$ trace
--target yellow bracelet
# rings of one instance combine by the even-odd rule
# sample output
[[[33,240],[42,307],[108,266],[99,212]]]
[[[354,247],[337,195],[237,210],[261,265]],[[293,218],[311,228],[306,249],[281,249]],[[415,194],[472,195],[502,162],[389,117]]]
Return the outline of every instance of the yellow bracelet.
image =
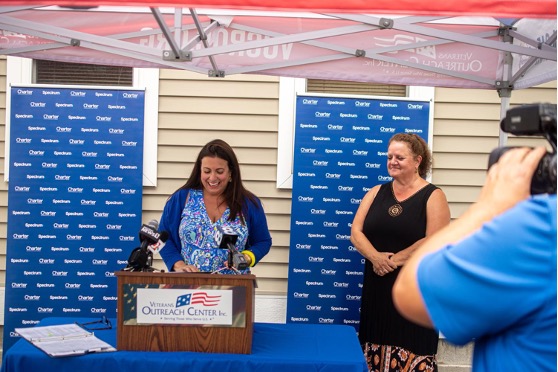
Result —
[[[249,266],[252,267],[255,265],[256,261],[255,256],[253,252],[248,250],[243,250],[242,253],[248,255],[250,257],[251,261]]]

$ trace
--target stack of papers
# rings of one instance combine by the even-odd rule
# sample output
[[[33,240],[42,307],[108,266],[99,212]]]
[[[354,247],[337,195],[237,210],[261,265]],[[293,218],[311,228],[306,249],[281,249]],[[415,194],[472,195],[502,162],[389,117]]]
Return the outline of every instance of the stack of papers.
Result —
[[[62,324],[64,325],[42,326],[27,328],[16,328],[15,331],[22,337],[52,357],[59,357],[80,355],[97,352],[106,352],[117,351],[114,347],[96,337],[93,332],[88,331],[76,324]]]

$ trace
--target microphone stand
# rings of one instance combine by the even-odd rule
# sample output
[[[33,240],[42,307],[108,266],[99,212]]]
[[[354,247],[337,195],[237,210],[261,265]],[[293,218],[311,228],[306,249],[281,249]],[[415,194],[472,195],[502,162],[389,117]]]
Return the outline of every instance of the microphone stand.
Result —
[[[138,256],[132,252],[131,257],[133,257],[136,262],[133,262],[133,264],[128,263],[128,265],[121,271],[138,272],[164,272],[164,270],[159,270],[152,267],[153,261],[153,253],[147,249],[143,249],[143,247],[139,248],[140,255]],[[143,258],[141,258],[141,262],[137,262],[137,260],[141,257],[141,253],[146,251],[144,250],[148,250],[145,254],[145,262],[143,262]]]
[[[160,271],[152,267],[153,260],[153,256],[152,252],[148,251],[147,261],[143,268],[142,269],[138,271],[145,272],[158,272]]]
[[[234,246],[229,241],[227,244],[228,252],[228,256],[227,263],[221,268],[217,270],[212,272],[211,274],[216,274],[224,270],[229,269],[233,271],[234,275],[242,275],[242,272],[238,270],[238,269],[234,267],[233,262]]]

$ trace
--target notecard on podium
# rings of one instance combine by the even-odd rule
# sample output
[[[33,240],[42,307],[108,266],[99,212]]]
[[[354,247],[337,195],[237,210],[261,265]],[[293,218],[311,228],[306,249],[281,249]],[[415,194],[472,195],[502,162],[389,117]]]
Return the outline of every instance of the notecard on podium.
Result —
[[[55,357],[74,356],[97,352],[106,352],[117,351],[114,347],[98,338],[91,332],[83,328],[76,324],[61,324],[63,325],[43,326],[24,328],[16,328],[15,330],[19,335],[50,356]]]

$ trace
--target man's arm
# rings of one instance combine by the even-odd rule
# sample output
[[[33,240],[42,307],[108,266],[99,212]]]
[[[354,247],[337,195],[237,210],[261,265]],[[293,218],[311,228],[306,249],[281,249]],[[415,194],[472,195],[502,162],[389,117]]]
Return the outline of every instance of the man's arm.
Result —
[[[483,224],[529,197],[531,181],[535,170],[540,160],[546,152],[544,146],[533,150],[528,148],[520,148],[507,151],[496,164],[492,166],[488,172],[486,181],[476,202],[458,219],[424,241],[403,267],[393,288],[393,296],[394,304],[401,314],[410,320],[424,326],[433,327],[432,321],[429,316],[417,280],[417,271],[423,256],[441,250],[449,244],[455,243],[478,230]]]

